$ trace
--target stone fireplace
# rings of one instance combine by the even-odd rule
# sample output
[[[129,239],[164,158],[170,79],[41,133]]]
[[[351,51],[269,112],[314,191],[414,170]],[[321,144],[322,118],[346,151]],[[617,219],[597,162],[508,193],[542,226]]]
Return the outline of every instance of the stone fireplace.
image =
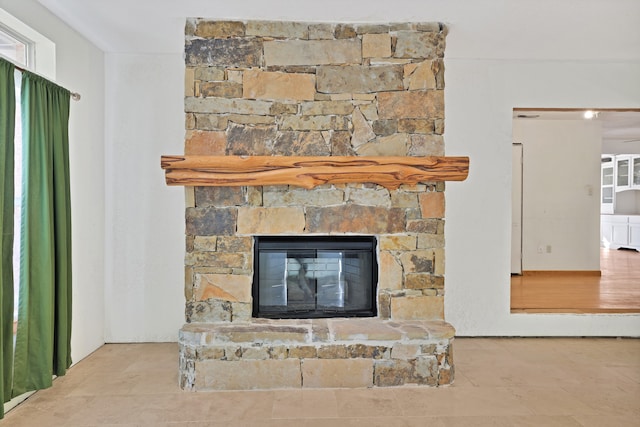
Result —
[[[444,181],[386,186],[364,181],[321,185],[302,189],[295,180],[286,185],[186,185],[186,241],[185,274],[186,323],[180,332],[180,386],[189,390],[301,387],[362,387],[412,384],[441,385],[453,382],[452,343],[455,329],[444,321]],[[348,24],[251,21],[247,22],[188,19],[186,26],[185,61],[186,156],[312,156],[383,157],[444,156],[444,55],[446,28],[440,23]],[[253,295],[256,236],[283,236],[292,241],[328,236],[364,236],[375,241],[376,283],[374,287],[372,317],[351,318],[339,313],[336,318],[257,318]]]

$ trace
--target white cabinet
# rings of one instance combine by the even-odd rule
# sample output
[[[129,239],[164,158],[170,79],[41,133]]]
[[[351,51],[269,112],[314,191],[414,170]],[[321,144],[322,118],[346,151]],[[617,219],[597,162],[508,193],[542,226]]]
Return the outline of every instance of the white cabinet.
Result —
[[[602,156],[601,169],[601,213],[606,214],[614,214],[615,194],[614,169],[614,156]]]
[[[615,171],[615,191],[636,190],[640,190],[640,155],[614,155]]]
[[[640,250],[640,215],[601,215],[601,246],[608,248],[615,249],[623,247]]]

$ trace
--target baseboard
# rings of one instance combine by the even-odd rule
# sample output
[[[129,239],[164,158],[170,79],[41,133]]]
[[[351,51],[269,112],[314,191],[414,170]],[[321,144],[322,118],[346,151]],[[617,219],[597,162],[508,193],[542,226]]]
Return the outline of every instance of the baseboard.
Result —
[[[602,274],[600,270],[522,270],[522,276],[554,276],[558,277],[575,276],[601,276]]]

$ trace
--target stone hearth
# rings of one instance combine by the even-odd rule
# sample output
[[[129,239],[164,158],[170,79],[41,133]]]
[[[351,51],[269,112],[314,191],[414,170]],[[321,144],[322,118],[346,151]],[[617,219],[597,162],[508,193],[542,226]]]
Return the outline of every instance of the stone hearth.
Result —
[[[340,319],[274,320],[260,319],[244,325],[229,323],[195,324],[185,325],[180,334],[181,352],[180,364],[181,368],[180,385],[185,390],[295,388],[396,386],[408,384],[436,386],[450,384],[453,378],[453,357],[450,345],[455,330],[448,323],[436,321],[394,321],[374,319]]]
[[[288,185],[233,187],[187,187],[185,280],[186,324],[180,332],[180,384],[186,390],[236,389],[295,387],[362,387],[419,384],[435,386],[453,382],[451,351],[454,329],[444,321],[444,182],[426,182],[389,189],[375,184],[327,184],[305,190],[292,182]],[[446,29],[440,23],[355,24],[213,21],[189,18],[186,27],[186,125],[185,154],[211,156],[237,155],[268,156],[444,156],[444,52]],[[269,320],[252,318],[253,236],[362,235],[377,237],[378,284],[376,292],[377,318],[360,319]]]

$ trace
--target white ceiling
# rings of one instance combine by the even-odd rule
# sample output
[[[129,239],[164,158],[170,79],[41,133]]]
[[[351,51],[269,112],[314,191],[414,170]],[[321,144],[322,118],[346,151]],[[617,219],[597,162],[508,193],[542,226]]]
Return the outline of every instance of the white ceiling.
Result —
[[[640,14],[640,2],[627,1],[622,3],[633,13],[622,14],[602,0],[563,0],[562,5],[555,0],[521,1],[483,0],[394,0],[391,8],[388,0],[236,0],[229,2],[218,0],[37,0],[45,7],[105,52],[122,53],[182,53],[184,48],[184,26],[186,17],[205,17],[217,19],[232,19],[293,20],[327,22],[381,22],[438,21],[447,23],[450,29],[447,39],[447,58],[498,58],[555,59],[640,60],[640,32],[638,22]],[[603,123],[603,140],[616,143],[640,139],[640,112],[603,112],[596,118]],[[608,29],[605,24],[613,21],[625,36],[614,45],[603,46],[599,32]],[[582,114],[568,112],[556,113],[546,111],[537,113],[542,119],[569,118]],[[573,32],[565,31],[566,23],[571,22]]]
[[[595,110],[597,116],[590,120],[599,121],[602,125],[602,131],[603,143],[608,144],[633,144],[635,149],[636,146],[640,146],[640,110],[634,111],[619,111]],[[515,110],[513,114],[514,119],[519,120],[585,120],[584,115],[585,110],[565,110],[561,111],[545,110],[538,111],[532,110]]]

